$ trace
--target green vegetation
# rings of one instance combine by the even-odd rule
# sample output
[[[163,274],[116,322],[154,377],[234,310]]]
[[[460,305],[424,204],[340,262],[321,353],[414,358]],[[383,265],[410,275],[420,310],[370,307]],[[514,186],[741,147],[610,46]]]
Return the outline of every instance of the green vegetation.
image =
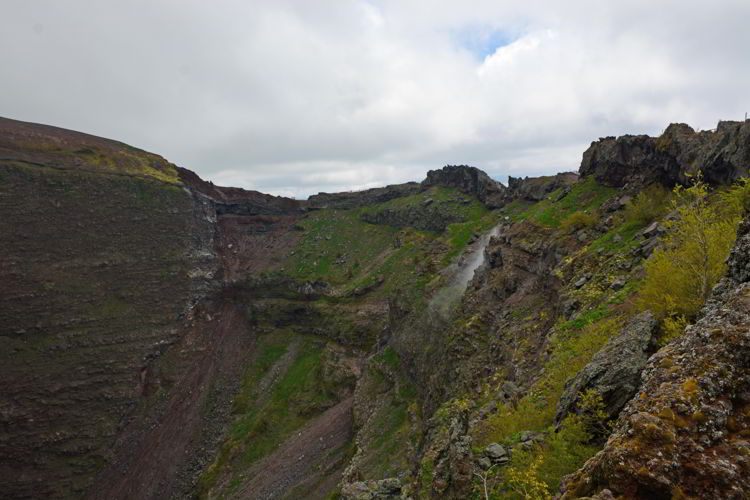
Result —
[[[748,184],[743,182],[722,194],[710,194],[706,185],[699,180],[690,188],[675,187],[672,205],[678,216],[675,220],[665,222],[668,232],[664,240],[665,248],[657,249],[646,263],[646,278],[637,303],[644,309],[650,309],[659,320],[672,319],[667,324],[669,336],[674,336],[677,325],[693,319],[709,295],[713,287],[726,272],[726,259],[736,238],[736,230],[748,198]]]
[[[611,315],[610,309],[604,304],[595,307],[583,312],[575,318],[565,322],[559,326],[562,331],[569,330],[579,330],[598,321]]]
[[[77,146],[73,147],[55,142],[46,142],[41,138],[36,141],[28,141],[18,146],[29,152],[42,154],[43,158],[50,157],[56,157],[56,163],[62,166],[69,166],[72,170],[84,169],[90,171],[106,173],[117,173],[148,177],[171,184],[179,184],[179,179],[176,168],[161,157],[119,142],[109,141],[102,147],[92,145],[84,147]]]
[[[497,216],[479,202],[455,190],[441,187],[433,187],[425,192],[398,198],[372,206],[348,210],[325,209],[313,212],[298,224],[304,233],[299,246],[285,267],[291,276],[305,280],[323,280],[341,288],[343,293],[375,285],[379,281],[383,281],[383,287],[375,287],[374,295],[383,295],[400,290],[422,291],[435,276],[438,269],[462,252],[475,233],[485,232],[496,224]],[[362,221],[363,215],[389,210],[430,210],[436,206],[463,221],[447,225],[445,232],[441,234],[417,230],[408,227],[400,228],[382,224],[373,224]]]
[[[515,434],[524,430],[543,431],[554,423],[557,402],[563,391],[565,382],[581,370],[595,354],[617,330],[621,322],[620,318],[607,318],[590,324],[580,329],[571,329],[557,333],[550,340],[552,351],[549,361],[545,365],[544,374],[525,396],[520,399],[515,407],[506,406],[489,418],[482,437],[482,442],[507,441]]]
[[[199,487],[202,496],[206,496],[224,471],[231,469],[235,479],[238,471],[246,469],[255,461],[269,453],[290,434],[309,420],[335,403],[334,390],[323,376],[321,355],[326,342],[313,338],[303,337],[282,331],[260,337],[255,358],[249,365],[244,377],[242,386],[233,406],[234,420],[229,430],[228,437],[221,447],[213,464],[206,469],[200,478]],[[240,482],[234,481],[231,485],[238,486]]]
[[[637,233],[644,228],[645,224],[640,221],[626,221],[611,229],[606,233],[595,240],[589,245],[589,250],[593,252],[601,249],[605,252],[609,253],[616,252],[624,253],[638,246],[639,242],[636,238]]]
[[[568,194],[558,201],[554,201],[562,194],[562,188],[554,191],[544,200],[537,203],[528,205],[524,202],[514,202],[503,208],[501,212],[515,221],[528,220],[544,227],[558,228],[566,218],[576,212],[591,213],[618,191],[616,189],[600,185],[591,177],[574,185]]]
[[[593,436],[599,434],[604,421],[601,399],[597,394],[586,394],[582,405],[585,409],[580,416],[571,416],[565,419],[559,432],[554,429],[556,406],[567,380],[579,372],[618,329],[622,321],[621,317],[607,318],[611,314],[607,309],[597,308],[589,312],[583,321],[565,323],[551,339],[551,354],[541,377],[526,394],[514,405],[506,405],[488,418],[478,437],[480,443],[503,442],[510,446],[522,431],[544,432],[546,436],[543,443],[530,450],[515,448],[511,467],[497,471],[496,491],[500,494],[491,498],[525,498],[522,491],[535,491],[542,496],[528,498],[549,498],[541,492],[556,491],[563,476],[574,471],[596,452],[598,448],[592,441]]]
[[[581,211],[577,211],[569,215],[561,222],[560,226],[563,231],[567,233],[576,231],[580,229],[593,227],[596,224],[597,220],[593,215]]]
[[[670,192],[659,184],[653,184],[638,194],[635,198],[625,209],[625,219],[629,222],[639,224],[644,226],[656,220],[664,215],[670,209]]]

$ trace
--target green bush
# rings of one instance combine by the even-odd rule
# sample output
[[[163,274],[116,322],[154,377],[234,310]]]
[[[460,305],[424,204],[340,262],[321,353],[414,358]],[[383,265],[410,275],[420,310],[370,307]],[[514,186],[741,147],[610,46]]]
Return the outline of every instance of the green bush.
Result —
[[[676,220],[667,223],[668,235],[664,241],[665,247],[655,251],[645,264],[646,278],[637,302],[644,309],[650,309],[659,320],[682,317],[688,320],[693,319],[709,295],[713,287],[726,271],[726,260],[736,237],[736,229],[741,216],[741,209],[745,184],[722,195],[718,203],[710,199],[707,186],[699,180],[694,186],[686,189],[679,186],[675,189],[672,205],[679,215]]]
[[[597,220],[593,215],[580,211],[571,214],[562,221],[561,226],[562,230],[566,232],[572,232],[580,229],[592,227],[596,224]]]
[[[670,206],[669,200],[670,196],[670,192],[660,185],[655,184],[650,186],[636,196],[634,200],[625,208],[625,217],[628,222],[634,222],[645,225],[650,223],[664,215]]]

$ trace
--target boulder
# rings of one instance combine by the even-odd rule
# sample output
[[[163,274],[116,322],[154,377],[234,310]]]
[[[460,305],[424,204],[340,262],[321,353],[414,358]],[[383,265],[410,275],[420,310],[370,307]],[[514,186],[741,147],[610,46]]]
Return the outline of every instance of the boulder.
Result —
[[[486,448],[484,454],[493,464],[500,463],[506,463],[510,461],[510,457],[508,453],[504,447],[497,443],[490,443]]]
[[[574,283],[574,287],[577,289],[579,289],[585,285],[588,281],[588,278],[585,276],[583,276]]]
[[[617,278],[610,286],[611,290],[618,291],[624,287],[627,283],[625,279],[623,278]]]
[[[607,343],[578,374],[566,382],[564,391],[558,403],[556,419],[559,424],[568,414],[576,412],[581,392],[591,389],[597,390],[602,397],[607,414],[612,418],[616,417],[628,401],[640,387],[642,371],[646,365],[649,346],[656,331],[658,323],[649,311],[638,315],[629,322],[616,337],[610,339]]]
[[[360,481],[352,483],[346,483],[342,486],[341,495],[341,500],[385,500],[401,498],[401,484],[398,478],[388,478],[375,481]]]

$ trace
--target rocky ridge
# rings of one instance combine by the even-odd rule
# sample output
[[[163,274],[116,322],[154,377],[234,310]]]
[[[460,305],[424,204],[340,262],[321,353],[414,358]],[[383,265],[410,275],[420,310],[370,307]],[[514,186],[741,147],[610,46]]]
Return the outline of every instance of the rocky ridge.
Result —
[[[678,183],[685,183],[688,176],[701,175],[708,182],[714,184],[724,184],[749,175],[750,166],[750,122],[721,121],[715,130],[697,132],[686,124],[670,124],[660,137],[626,135],[621,137],[606,137],[596,141],[584,152],[580,170],[581,176],[593,176],[602,184],[619,187],[629,184],[642,185],[657,181],[671,187]]]

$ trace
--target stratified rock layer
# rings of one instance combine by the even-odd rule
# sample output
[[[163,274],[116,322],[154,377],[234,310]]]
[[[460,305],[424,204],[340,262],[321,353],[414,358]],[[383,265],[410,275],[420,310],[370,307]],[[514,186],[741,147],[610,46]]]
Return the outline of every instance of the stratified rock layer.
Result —
[[[153,360],[179,339],[180,318],[198,299],[211,291],[210,283],[219,265],[213,248],[214,220],[211,206],[178,186],[144,178],[92,173],[8,162],[0,164],[0,291],[0,414],[0,472],[5,498],[50,498],[79,496],[100,467],[112,459],[112,442],[140,400],[157,391],[150,367]]]

